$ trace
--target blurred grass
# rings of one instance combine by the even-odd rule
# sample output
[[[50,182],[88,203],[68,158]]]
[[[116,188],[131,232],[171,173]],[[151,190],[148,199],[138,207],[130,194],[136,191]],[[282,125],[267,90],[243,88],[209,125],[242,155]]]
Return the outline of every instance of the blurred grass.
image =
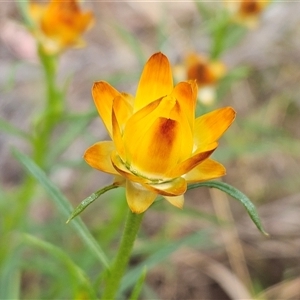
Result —
[[[74,71],[74,78],[67,84],[68,111],[49,141],[49,152],[46,158],[50,170],[47,176],[23,152],[29,153],[28,146],[32,133],[24,130],[34,117],[35,108],[42,101],[35,91],[35,87],[42,84],[42,79],[29,77],[26,72],[40,68],[19,58],[4,42],[6,52],[0,54],[0,69],[8,60],[10,72],[3,72],[0,89],[1,109],[0,115],[1,169],[0,204],[1,243],[0,248],[0,299],[89,299],[98,297],[105,268],[116,251],[124,221],[125,199],[122,191],[110,194],[96,201],[82,216],[84,222],[75,219],[69,226],[64,224],[74,207],[88,195],[102,187],[106,181],[97,171],[86,168],[80,160],[88,140],[97,141],[106,137],[92,104],[90,90],[93,80],[106,80],[116,87],[129,87],[127,91],[133,92],[142,66],[149,54],[162,49],[176,64],[184,58],[182,50],[188,48],[180,39],[175,40],[173,29],[175,23],[197,51],[207,50],[211,57],[228,59],[230,71],[217,87],[217,102],[211,107],[199,107],[199,113],[230,104],[238,110],[237,121],[224,136],[214,157],[225,165],[228,173],[224,180],[244,191],[254,203],[268,205],[267,210],[271,210],[273,203],[299,192],[299,167],[300,163],[299,134],[299,93],[291,82],[300,75],[291,73],[287,78],[279,78],[274,83],[271,79],[287,64],[298,64],[296,59],[289,61],[289,54],[297,58],[298,46],[288,51],[297,32],[295,24],[288,44],[283,28],[281,33],[283,42],[270,40],[277,27],[265,23],[277,21],[275,3],[272,7],[274,15],[252,32],[240,26],[229,24],[226,15],[218,13],[218,9],[196,1],[194,7],[177,4],[154,7],[169,13],[159,18],[149,17],[139,4],[87,3],[95,11],[97,18],[95,29],[88,34],[88,47],[77,52],[65,53],[61,61],[60,78]],[[184,247],[199,250],[227,265],[228,261],[219,233],[235,225],[224,221],[219,224],[209,201],[210,197],[204,189],[188,195],[184,210],[176,211],[162,201],[157,201],[144,224],[134,252],[130,267],[124,278],[121,292],[126,299],[136,282],[145,280],[140,299],[161,298],[171,295],[175,299],[190,299],[193,289],[215,299],[228,297],[215,287],[214,283],[201,275],[200,269],[174,264],[173,280],[169,279],[166,270],[172,256],[176,255],[178,249]],[[285,256],[273,249],[273,261],[268,260],[268,242],[257,235],[254,228],[244,221],[245,212],[232,205],[232,209],[246,257],[255,291],[267,299],[274,297],[274,293],[268,296],[267,288],[285,288],[284,283],[292,283],[300,277],[299,254],[294,257]],[[281,246],[291,245],[292,249],[298,249],[299,234],[289,232],[288,223],[299,225],[293,214],[299,207],[282,201],[277,218],[287,210],[286,216],[280,224],[284,236],[281,236],[266,214],[261,216],[266,229]],[[15,144],[18,139],[16,157],[35,177],[37,189],[31,194],[31,205],[21,211],[21,220],[13,220],[27,195],[19,195],[20,181],[26,174],[7,153],[8,145]],[[269,47],[259,53],[255,46],[270,38]],[[161,282],[154,283],[153,270],[163,273]],[[278,66],[273,69],[270,52],[276,57]],[[282,267],[272,273],[269,269],[274,264]],[[25,101],[30,110],[20,111]],[[277,48],[284,49],[283,54],[274,53]],[[112,13],[117,13],[114,21],[109,20]],[[190,277],[182,278],[185,271],[190,272]],[[72,174],[65,176],[63,170],[67,170]],[[16,10],[10,17],[16,18]],[[246,48],[240,45],[246,40]],[[290,8],[290,14],[297,10]]]

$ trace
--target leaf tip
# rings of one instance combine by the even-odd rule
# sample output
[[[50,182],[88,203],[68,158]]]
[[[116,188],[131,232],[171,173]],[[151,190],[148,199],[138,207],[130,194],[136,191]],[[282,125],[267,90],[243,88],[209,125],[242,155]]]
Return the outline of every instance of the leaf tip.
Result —
[[[71,218],[70,216],[66,222],[66,224],[70,224],[69,223],[72,219],[72,215]]]
[[[262,229],[262,234],[263,232],[264,236],[270,238],[270,234],[267,232],[263,230]]]

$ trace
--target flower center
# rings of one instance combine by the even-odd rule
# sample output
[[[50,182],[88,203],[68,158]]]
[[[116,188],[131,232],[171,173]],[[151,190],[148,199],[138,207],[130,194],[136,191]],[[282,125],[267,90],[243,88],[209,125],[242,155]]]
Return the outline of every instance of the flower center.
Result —
[[[172,180],[168,179],[164,178],[165,179],[159,178],[154,178],[150,176],[148,176],[142,173],[136,169],[131,165],[122,161],[126,168],[133,174],[138,177],[144,178],[150,181],[152,185],[153,184],[157,184],[166,183],[170,181]]]

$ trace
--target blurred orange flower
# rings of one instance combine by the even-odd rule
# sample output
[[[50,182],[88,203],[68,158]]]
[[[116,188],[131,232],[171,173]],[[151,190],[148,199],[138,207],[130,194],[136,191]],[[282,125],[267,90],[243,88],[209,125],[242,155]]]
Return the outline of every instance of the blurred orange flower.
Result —
[[[269,3],[271,1],[267,0],[235,0],[237,1],[224,0],[226,6],[230,12],[233,16],[233,20],[236,22],[246,26],[250,28],[255,28],[258,24],[259,17],[262,12]]]
[[[236,111],[229,107],[219,109],[199,117],[195,119],[195,109],[197,94],[197,86],[195,81],[180,82],[174,88],[171,67],[167,57],[161,53],[156,53],[150,57],[144,68],[140,79],[135,98],[128,94],[119,92],[106,82],[102,81],[96,82],[92,89],[93,98],[100,116],[112,140],[99,142],[87,149],[83,157],[89,165],[101,171],[115,175],[115,184],[126,186],[126,196],[129,207],[135,213],[142,213],[153,203],[157,195],[161,195],[172,204],[178,207],[182,207],[184,202],[184,194],[188,183],[200,182],[223,176],[226,169],[219,163],[209,158],[218,145],[217,141],[234,120]]]
[[[213,103],[216,97],[215,92],[216,85],[221,78],[226,74],[226,67],[224,63],[216,60],[212,61],[205,57],[205,56],[194,53],[192,53],[187,56],[185,63],[186,67],[186,78],[189,80],[196,80],[198,87],[198,95],[199,101],[204,104],[209,105]]]
[[[94,19],[91,12],[82,12],[76,0],[52,0],[46,5],[44,4],[30,3],[30,14],[36,25],[36,29],[34,33],[41,45],[48,54],[55,54],[60,52],[69,47],[76,47],[83,46],[84,42],[81,37],[82,33],[90,27]]]

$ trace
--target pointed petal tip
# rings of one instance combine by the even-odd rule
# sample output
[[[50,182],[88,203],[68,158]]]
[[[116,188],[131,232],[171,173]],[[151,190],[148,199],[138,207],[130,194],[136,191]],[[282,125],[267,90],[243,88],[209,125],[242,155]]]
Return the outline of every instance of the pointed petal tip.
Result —
[[[226,174],[226,170],[224,166],[218,162],[208,158],[200,164],[194,168],[184,176],[188,183],[188,184],[206,181],[222,177]]]
[[[129,207],[132,212],[138,214],[142,213],[148,209],[152,204],[157,196],[157,193],[152,192],[145,189],[139,184],[131,182],[132,181],[128,180],[126,182],[126,195],[127,203]]]
[[[218,140],[230,126],[233,122],[235,120],[236,114],[235,110],[231,106],[220,108],[205,114],[195,119],[194,140],[196,146],[201,147],[207,143],[211,143]]]
[[[171,196],[164,196],[165,199],[171,204],[176,207],[180,209],[183,209],[184,201],[184,194],[177,196],[172,197],[174,196],[169,197]]]
[[[236,116],[237,112],[231,107],[230,106],[223,108],[225,109],[229,112],[227,112],[228,116],[231,116],[233,119],[234,120]]]
[[[159,57],[163,57],[167,59],[168,59],[166,55],[165,55],[160,51],[159,51],[155,53],[149,58],[150,61],[150,59],[155,57],[155,58]]]
[[[113,166],[110,157],[111,152],[115,150],[115,148],[113,142],[109,141],[103,141],[101,142],[95,143],[95,144],[91,146],[84,152],[83,157],[87,164],[94,168],[103,172],[111,174],[118,175],[118,173]]]
[[[151,64],[155,63],[156,64],[163,64],[167,66],[167,65],[171,65],[170,64],[169,60],[167,56],[161,52],[157,52],[152,55],[151,55],[146,64],[146,65],[150,63]]]
[[[140,214],[146,211],[148,209],[146,208],[140,209],[140,207],[130,206],[129,205],[129,209],[130,209],[132,213],[136,214]]]
[[[232,107],[229,106],[224,108],[224,119],[225,117],[228,121],[228,127],[233,123],[236,117],[237,113]]]
[[[111,89],[110,88],[114,89],[109,83],[103,80],[99,81],[97,81],[93,82],[92,89],[92,93],[95,92],[97,92],[97,88],[99,90]]]
[[[142,72],[136,93],[136,96],[134,106],[134,111],[137,111],[144,107],[150,103],[164,96],[168,95],[172,92],[173,86],[173,79],[171,67],[170,63],[168,59],[165,55],[160,52],[157,52],[150,57],[146,63]]]

